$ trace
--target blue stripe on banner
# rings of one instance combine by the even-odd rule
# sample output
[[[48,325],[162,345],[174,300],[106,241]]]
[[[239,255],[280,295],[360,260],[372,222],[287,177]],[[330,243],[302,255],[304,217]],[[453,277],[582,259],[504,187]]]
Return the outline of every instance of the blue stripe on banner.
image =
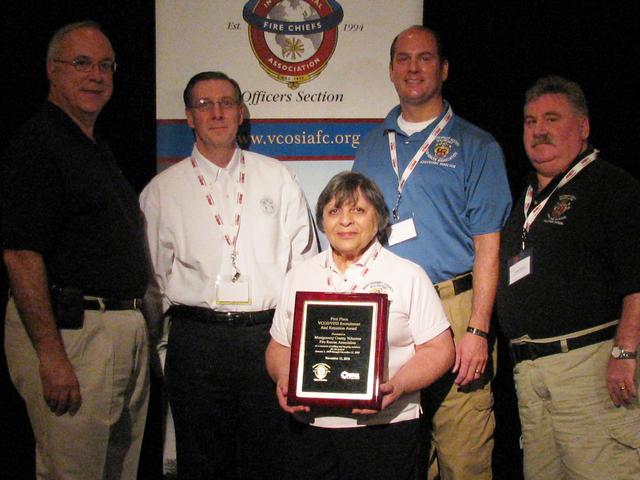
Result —
[[[242,126],[239,133],[239,142],[248,150],[284,160],[341,159],[346,160],[353,159],[361,140],[376,124],[381,123],[382,119],[324,120],[256,120]],[[157,120],[157,157],[166,157],[179,158],[188,156],[191,152],[193,144],[193,134],[185,121],[169,121]]]

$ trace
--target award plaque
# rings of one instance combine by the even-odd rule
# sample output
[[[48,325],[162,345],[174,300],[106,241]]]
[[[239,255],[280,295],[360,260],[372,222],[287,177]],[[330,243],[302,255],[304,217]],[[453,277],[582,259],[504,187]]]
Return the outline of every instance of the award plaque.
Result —
[[[288,398],[289,405],[323,406],[327,407],[380,409],[382,398],[379,389],[382,379],[385,358],[388,305],[387,295],[375,293],[339,293],[297,292],[295,306],[290,366]]]

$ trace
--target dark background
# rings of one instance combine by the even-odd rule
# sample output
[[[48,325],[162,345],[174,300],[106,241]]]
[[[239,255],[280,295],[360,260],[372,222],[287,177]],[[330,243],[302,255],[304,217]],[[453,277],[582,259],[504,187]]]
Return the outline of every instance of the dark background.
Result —
[[[449,47],[450,75],[445,87],[445,95],[457,113],[492,133],[504,148],[513,193],[519,195],[528,166],[521,142],[523,92],[539,77],[549,74],[560,74],[581,84],[590,103],[592,142],[608,160],[621,166],[640,179],[640,170],[633,148],[640,135],[640,127],[634,111],[638,106],[635,93],[640,77],[637,71],[639,2],[629,1],[518,0],[489,2],[454,0],[425,0],[424,5],[424,23],[441,31]],[[0,8],[1,36],[1,97],[0,152],[19,125],[36,112],[46,97],[48,87],[45,75],[46,46],[52,33],[63,24],[91,18],[102,24],[117,53],[118,68],[114,95],[99,119],[124,172],[139,191],[155,173],[155,3],[151,0],[113,0],[102,2],[74,0],[25,1],[7,0]],[[0,475],[14,479],[34,479],[33,441],[23,405],[9,381],[2,350],[0,360]],[[521,479],[521,456],[518,444],[519,428],[509,361],[503,353],[495,383],[497,427],[494,456],[495,479]],[[142,456],[140,479],[155,479],[161,476],[160,382],[156,379],[153,385],[147,435]],[[0,272],[0,312],[6,299],[6,276]]]

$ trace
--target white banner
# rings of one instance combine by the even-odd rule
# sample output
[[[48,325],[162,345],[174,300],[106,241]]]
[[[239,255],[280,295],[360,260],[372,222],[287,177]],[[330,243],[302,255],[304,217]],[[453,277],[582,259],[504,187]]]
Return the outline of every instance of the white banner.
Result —
[[[350,167],[361,138],[397,104],[397,97],[388,75],[390,44],[397,33],[408,26],[422,23],[422,0],[156,0],[157,136],[158,170],[191,154],[193,135],[186,123],[182,93],[189,79],[200,71],[222,71],[239,82],[251,121],[241,129],[239,140],[243,147],[280,159],[295,171],[313,211],[319,193],[333,175]]]
[[[158,0],[156,5],[158,157],[159,169],[190,154],[194,138],[184,120],[183,88],[194,74],[208,70],[222,71],[239,82],[251,119],[249,130],[242,130],[241,142],[247,148],[285,161],[297,174],[312,208],[320,191],[333,174],[350,168],[359,141],[398,101],[388,76],[389,46],[399,30],[422,21],[422,1],[412,0],[257,0],[247,1],[211,0]]]

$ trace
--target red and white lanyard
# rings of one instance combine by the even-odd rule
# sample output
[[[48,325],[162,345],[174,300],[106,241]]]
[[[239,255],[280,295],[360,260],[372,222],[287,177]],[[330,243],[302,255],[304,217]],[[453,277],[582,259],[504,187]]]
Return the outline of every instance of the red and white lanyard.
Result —
[[[226,243],[231,250],[231,260],[235,273],[232,280],[237,281],[240,276],[240,272],[236,264],[237,254],[236,245],[240,227],[244,196],[244,187],[246,180],[246,167],[243,153],[240,150],[238,182],[238,190],[236,198],[235,210],[233,214],[233,224],[235,231],[232,235],[227,231],[221,214],[214,200],[211,188],[207,183],[197,160],[195,156],[191,156],[190,160],[200,186],[204,193],[208,204],[212,212],[212,215],[216,223],[222,231]]]
[[[398,179],[397,198],[395,206],[392,211],[394,220],[399,220],[398,211],[400,201],[403,189],[409,177],[416,167],[420,159],[427,151],[430,145],[435,139],[445,128],[453,116],[453,112],[450,105],[444,116],[436,126],[419,149],[405,169],[401,177],[399,172],[398,163],[395,131],[391,130],[388,133],[388,138],[391,161],[392,166]]]
[[[547,196],[529,213],[528,212],[534,197],[534,189],[530,184],[527,190],[524,203],[524,215],[525,219],[523,227],[522,238],[522,250],[525,250],[525,239],[533,223],[539,214],[544,208],[549,199],[555,191],[565,185],[587,166],[597,158],[598,150],[594,150],[594,152],[581,160],[570,169]]]
[[[381,245],[377,241],[371,253],[366,260],[364,264],[355,264],[363,267],[357,280],[360,281],[368,274],[370,269],[367,265],[371,262],[374,262],[377,258],[381,250]],[[328,287],[333,287],[334,291],[338,291],[337,287],[334,283],[332,277],[330,255],[332,255],[332,249],[327,249],[327,256],[325,260],[325,267],[328,271],[327,280],[326,279]],[[349,287],[341,291],[345,292],[352,293],[360,286],[355,282]]]

